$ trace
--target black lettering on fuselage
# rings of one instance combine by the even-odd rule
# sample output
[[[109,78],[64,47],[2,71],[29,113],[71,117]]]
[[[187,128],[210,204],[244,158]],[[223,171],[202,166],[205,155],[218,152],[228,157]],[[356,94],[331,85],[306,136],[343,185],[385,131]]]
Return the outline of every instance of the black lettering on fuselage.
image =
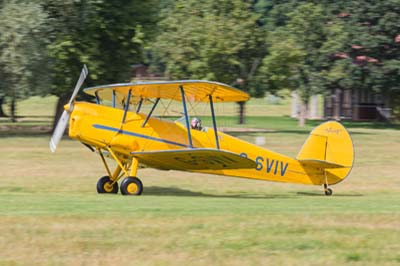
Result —
[[[257,156],[255,160],[256,164],[256,168],[254,168],[258,171],[265,169],[266,173],[270,173],[274,175],[277,175],[284,176],[286,172],[289,165],[289,163],[281,161],[275,159],[265,158],[261,156]],[[245,155],[247,159],[247,154],[243,153],[242,152],[241,156]]]

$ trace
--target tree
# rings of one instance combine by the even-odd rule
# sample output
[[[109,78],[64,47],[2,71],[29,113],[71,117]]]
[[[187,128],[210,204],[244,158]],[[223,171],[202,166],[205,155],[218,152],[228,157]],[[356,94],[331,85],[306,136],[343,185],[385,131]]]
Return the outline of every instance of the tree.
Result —
[[[360,0],[356,1],[315,1],[293,0],[289,1],[277,0],[257,0],[256,10],[261,14],[261,20],[267,32],[273,32],[267,39],[267,43],[274,48],[265,60],[259,77],[268,88],[273,91],[288,86],[293,89],[299,86],[292,80],[298,80],[295,71],[298,67],[298,63],[303,61],[299,57],[299,36],[294,35],[288,24],[295,19],[293,12],[303,5],[319,5],[322,9],[324,19],[320,22],[324,29],[320,34],[321,40],[325,39],[333,44],[324,46],[329,49],[322,52],[322,59],[318,62],[312,54],[307,54],[307,58],[313,61],[313,65],[320,65],[322,68],[314,68],[314,80],[318,80],[317,84],[320,91],[328,93],[335,89],[344,89],[374,91],[383,95],[390,99],[392,108],[399,113],[400,92],[400,65],[399,61],[400,55],[400,26],[398,19],[400,12],[399,0],[381,1]],[[299,25],[303,25],[302,20],[310,20],[309,15],[316,15],[312,13],[304,13],[304,19],[297,20]],[[309,34],[301,28],[297,29],[298,35]],[[280,28],[283,32],[281,36],[276,35]],[[283,36],[286,30],[289,36]],[[315,23],[316,30],[320,27]],[[285,64],[278,61],[291,63]],[[266,78],[261,77],[265,74]]]
[[[335,52],[341,51],[347,36],[340,21],[326,15],[321,5],[310,3],[301,3],[291,12],[287,13],[287,21],[277,20],[280,24],[267,37],[267,42],[271,46],[268,48],[269,54],[263,59],[263,64],[258,73],[258,80],[263,84],[273,91],[285,88],[298,91],[302,100],[302,104],[299,122],[300,127],[304,125],[307,111],[307,104],[311,95],[325,91],[326,87],[332,82],[329,78],[334,79],[339,77],[340,67],[334,67],[330,58]],[[277,5],[276,8],[281,9],[286,5]],[[268,25],[269,28],[274,28],[274,25]],[[268,23],[276,23],[276,21],[271,21]]]
[[[46,44],[46,29],[45,22],[47,17],[40,5],[34,3],[30,3],[15,1],[5,1],[1,7],[0,12],[0,116],[5,115],[2,106],[5,97],[11,98],[11,121],[16,122],[16,100],[20,98],[29,96],[38,93],[43,85],[47,83],[46,72],[46,54],[43,48]]]
[[[166,9],[163,18],[158,25],[160,30],[160,34],[151,46],[152,56],[152,67],[157,69],[173,79],[182,79],[187,78],[215,80],[236,86],[255,95],[257,92],[254,85],[254,74],[261,62],[262,58],[265,53],[261,28],[257,25],[258,17],[252,10],[252,5],[246,1],[236,0],[231,1],[225,0],[214,1],[176,0],[174,6]]]
[[[43,6],[50,16],[48,21],[52,26],[50,37],[52,43],[49,47],[50,56],[52,85],[50,93],[59,96],[55,119],[57,121],[63,106],[67,101],[78,76],[82,65],[86,63],[89,67],[89,77],[86,84],[91,85],[95,83],[111,83],[127,81],[131,78],[131,64],[143,61],[143,42],[151,36],[149,32],[157,14],[154,10],[158,7],[155,0],[145,2],[137,0],[123,1],[124,0],[110,1],[95,0],[79,1],[45,0]]]
[[[343,79],[340,85],[346,88],[352,89],[373,91],[387,97],[390,101],[390,106],[399,113],[400,91],[400,27],[398,22],[398,18],[400,14],[400,3],[398,0],[382,1],[376,1],[360,0],[358,1],[343,1],[341,9],[337,11],[337,16],[341,17],[344,23],[346,32],[348,32],[349,38],[346,44],[347,48],[344,52],[348,55],[346,71],[347,77]]]

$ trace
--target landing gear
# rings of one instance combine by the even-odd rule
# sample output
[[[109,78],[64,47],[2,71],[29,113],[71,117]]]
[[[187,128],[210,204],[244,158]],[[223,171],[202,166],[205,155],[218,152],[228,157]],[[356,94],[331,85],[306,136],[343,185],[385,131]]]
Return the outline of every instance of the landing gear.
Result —
[[[104,165],[106,171],[108,174],[108,176],[101,177],[97,184],[97,189],[98,193],[118,193],[118,182],[125,174],[126,178],[121,182],[120,188],[122,195],[140,195],[143,190],[143,184],[136,176],[139,163],[136,158],[128,158],[120,154],[116,153],[109,147],[105,147],[109,153],[116,162],[117,166],[113,173],[111,173],[103,154],[100,148],[97,149],[100,156]]]
[[[141,181],[136,177],[126,177],[122,182],[120,186],[121,193],[124,195],[141,195],[141,194],[143,190],[143,185]]]
[[[334,193],[333,192],[331,188],[328,188],[328,176],[326,171],[324,170],[325,181],[324,186],[324,192],[326,196],[330,196]]]
[[[330,196],[334,193],[333,192],[331,188],[328,188],[327,184],[324,184],[324,191],[326,196]]]
[[[109,176],[104,176],[98,180],[97,185],[97,192],[101,194],[102,193],[111,193],[115,194],[118,193],[118,183],[113,183]]]

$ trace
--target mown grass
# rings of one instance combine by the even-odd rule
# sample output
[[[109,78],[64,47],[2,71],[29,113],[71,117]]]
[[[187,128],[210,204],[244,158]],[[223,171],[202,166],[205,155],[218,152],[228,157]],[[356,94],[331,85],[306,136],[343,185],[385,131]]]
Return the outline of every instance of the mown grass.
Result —
[[[96,195],[95,182],[105,173],[97,156],[78,143],[65,139],[54,156],[47,149],[49,136],[42,133],[32,137],[25,132],[1,132],[0,137],[0,166],[2,170],[0,188],[0,265],[112,265],[116,264],[137,265],[366,265],[399,265],[400,257],[396,251],[400,249],[400,195],[399,165],[397,156],[400,146],[398,126],[375,123],[346,123],[354,139],[356,156],[355,166],[349,178],[334,188],[334,197],[324,197],[321,188],[178,172],[165,172],[148,169],[140,170],[139,174],[145,186],[144,196],[138,197],[123,197],[119,195]],[[251,142],[258,136],[265,136],[266,147],[293,156],[298,152],[310,129],[321,121],[309,121],[305,128],[297,128],[297,121],[288,117],[290,109],[287,102],[280,104],[266,104],[264,99],[250,101],[246,127],[270,129],[269,133],[234,133],[239,137]],[[50,124],[56,98],[31,98],[19,105],[20,118],[18,124],[26,127]],[[218,107],[218,125],[226,127],[240,127],[234,114],[236,105]],[[197,114],[201,116],[205,125],[212,125],[206,110],[195,106]]]
[[[97,155],[91,152],[79,143],[66,139],[60,145],[55,155],[49,153],[47,135],[25,136],[3,134],[0,138],[0,166],[2,170],[0,188],[0,265],[249,265],[399,265],[400,235],[400,187],[398,153],[400,146],[400,131],[395,128],[386,129],[357,127],[349,124],[355,147],[356,158],[354,167],[348,179],[333,188],[335,194],[331,197],[324,196],[321,187],[294,185],[171,171],[167,172],[145,169],[138,171],[145,187],[144,194],[139,197],[124,197],[120,195],[98,195],[95,190],[97,179],[105,173]],[[254,142],[256,136],[265,136],[266,147],[292,156],[296,155],[313,124],[309,123],[305,129],[298,129],[295,121],[288,118],[250,118],[248,120],[250,126],[267,128],[273,131],[265,133],[236,133],[239,137]],[[227,117],[228,122],[236,119]]]

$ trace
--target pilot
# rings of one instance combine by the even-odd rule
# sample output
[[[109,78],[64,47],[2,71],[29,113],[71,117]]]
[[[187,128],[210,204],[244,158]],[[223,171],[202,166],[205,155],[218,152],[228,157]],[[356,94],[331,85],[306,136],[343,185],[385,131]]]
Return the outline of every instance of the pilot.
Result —
[[[200,119],[195,117],[195,118],[192,119],[191,124],[191,129],[200,130],[202,130],[201,121]]]

